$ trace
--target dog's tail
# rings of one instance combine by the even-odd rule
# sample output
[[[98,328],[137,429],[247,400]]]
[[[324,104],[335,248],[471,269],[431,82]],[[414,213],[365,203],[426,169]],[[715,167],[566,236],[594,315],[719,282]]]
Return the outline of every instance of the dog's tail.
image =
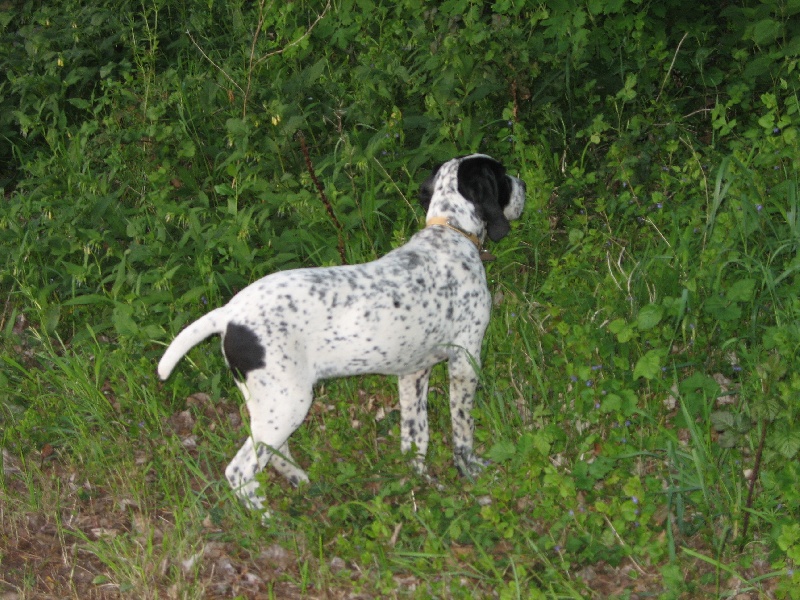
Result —
[[[169,346],[162,357],[157,368],[158,375],[161,380],[166,380],[179,360],[193,347],[213,334],[221,334],[227,325],[227,320],[223,306],[210,312],[182,330]]]

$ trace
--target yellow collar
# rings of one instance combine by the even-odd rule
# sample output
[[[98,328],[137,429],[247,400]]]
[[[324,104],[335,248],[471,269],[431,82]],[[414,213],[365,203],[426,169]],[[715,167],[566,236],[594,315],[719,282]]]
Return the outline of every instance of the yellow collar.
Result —
[[[437,226],[444,226],[464,236],[474,244],[478,250],[482,261],[487,261],[495,260],[495,257],[490,253],[484,250],[480,240],[477,235],[467,232],[451,222],[449,218],[445,217],[432,217],[426,221],[426,227]]]

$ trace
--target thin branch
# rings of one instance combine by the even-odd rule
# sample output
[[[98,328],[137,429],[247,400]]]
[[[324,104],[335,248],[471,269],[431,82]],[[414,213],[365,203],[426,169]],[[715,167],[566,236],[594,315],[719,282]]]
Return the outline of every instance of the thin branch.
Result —
[[[762,422],[761,433],[755,457],[753,469],[750,478],[746,503],[743,512],[743,516],[742,531],[740,545],[740,552],[746,543],[755,489],[759,476],[767,431],[768,420],[762,418]]]
[[[342,233],[343,229],[341,224],[333,211],[332,205],[316,175],[310,156],[303,131],[298,131],[297,135],[306,164],[308,171],[331,221],[337,230],[338,248],[342,264],[347,264],[344,242]]]
[[[376,157],[373,157],[373,159],[376,164],[381,170],[383,174],[390,182],[407,205],[413,213],[414,211],[414,207],[408,199],[401,189],[393,179],[389,173]]]
[[[253,73],[256,67],[266,60],[274,56],[279,55],[298,44],[308,37],[316,26],[327,13],[331,6],[330,0],[329,0],[324,9],[301,36],[282,47],[267,53],[256,59],[255,54],[257,41],[261,34],[265,18],[265,8],[266,0],[260,0],[259,7],[259,17],[255,33],[252,40],[248,65],[246,88],[242,88],[225,70],[210,58],[187,29],[186,34],[205,59],[221,73],[243,96],[242,107],[242,117],[246,116],[248,103],[251,87]]]
[[[712,109],[706,108],[702,108],[695,110],[683,116],[683,119],[687,119],[695,115],[704,113],[711,112]]]
[[[308,37],[316,26],[325,15],[332,5],[329,0],[322,12],[317,16],[315,20],[299,38],[290,42],[285,46],[268,53],[259,58],[252,66],[257,66],[262,62],[272,57],[283,53],[290,48],[297,45],[303,40]]]
[[[229,80],[229,82],[233,84],[243,95],[245,92],[243,88],[221,67],[214,62],[204,51],[202,47],[197,43],[192,35],[188,29],[186,32],[192,42],[197,48],[205,59]]]
[[[246,89],[244,92],[244,97],[242,109],[242,114],[243,118],[246,116],[247,106],[251,88],[252,77],[255,64],[254,62],[255,56],[256,45],[262,29],[264,21],[264,8],[266,0],[260,0],[259,7],[259,16],[257,26],[252,41],[248,65]]]
[[[673,56],[673,58],[667,73],[663,81],[660,89],[656,99],[657,103],[663,91],[667,81],[670,76],[675,63],[682,44],[688,35],[688,32],[686,32],[680,41]]]

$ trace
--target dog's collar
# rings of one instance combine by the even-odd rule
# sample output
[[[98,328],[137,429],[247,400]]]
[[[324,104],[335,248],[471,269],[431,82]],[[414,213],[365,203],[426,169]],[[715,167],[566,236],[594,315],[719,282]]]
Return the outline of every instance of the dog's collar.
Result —
[[[444,226],[464,236],[474,244],[478,250],[482,261],[487,262],[495,260],[496,257],[487,251],[483,249],[482,244],[478,236],[464,230],[451,222],[449,218],[445,217],[432,217],[426,220],[426,227],[439,226]]]

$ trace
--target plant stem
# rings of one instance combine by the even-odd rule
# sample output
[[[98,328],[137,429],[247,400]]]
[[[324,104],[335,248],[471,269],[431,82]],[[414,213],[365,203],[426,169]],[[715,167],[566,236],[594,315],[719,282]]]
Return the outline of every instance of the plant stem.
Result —
[[[755,485],[758,478],[766,436],[767,426],[767,420],[762,418],[760,439],[755,458],[752,476],[751,474],[749,485],[743,520],[743,525],[740,546],[740,552],[746,541],[746,536],[748,531],[750,519],[750,510],[752,506]]]
[[[347,264],[344,242],[342,233],[343,229],[341,224],[333,210],[332,205],[315,173],[306,142],[305,137],[302,131],[298,131],[297,135],[306,164],[308,170],[312,180],[319,193],[322,202],[325,207],[330,219],[337,231],[337,236],[338,240],[337,245],[342,264]]]

